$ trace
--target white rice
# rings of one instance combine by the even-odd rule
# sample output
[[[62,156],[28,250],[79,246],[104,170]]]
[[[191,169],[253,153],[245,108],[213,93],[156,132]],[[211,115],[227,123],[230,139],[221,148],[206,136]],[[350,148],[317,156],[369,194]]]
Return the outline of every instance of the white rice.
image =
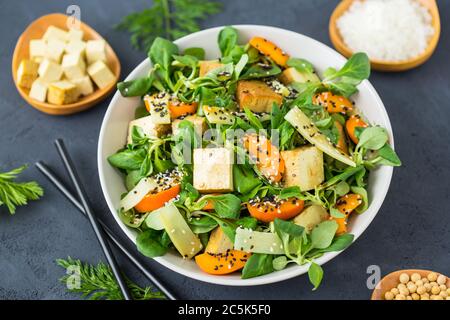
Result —
[[[431,24],[432,18],[428,10],[415,0],[369,0],[361,1],[357,0],[349,8],[337,21],[337,26],[342,37],[346,45],[354,52],[366,52],[371,59],[387,61],[400,61],[409,59],[417,56],[424,52],[427,47],[429,39],[433,36],[434,30]]]

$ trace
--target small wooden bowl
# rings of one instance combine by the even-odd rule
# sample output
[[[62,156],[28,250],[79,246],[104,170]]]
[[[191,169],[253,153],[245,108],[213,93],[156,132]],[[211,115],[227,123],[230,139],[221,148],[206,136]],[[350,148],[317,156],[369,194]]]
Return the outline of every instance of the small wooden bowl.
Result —
[[[107,64],[115,76],[115,81],[108,86],[102,89],[97,89],[91,94],[83,97],[75,103],[63,105],[56,105],[38,101],[29,97],[29,89],[18,86],[17,81],[17,70],[21,60],[29,58],[29,41],[33,39],[38,39],[42,37],[48,27],[51,25],[67,30],[67,26],[66,22],[69,17],[63,14],[55,13],[40,17],[29,25],[19,38],[14,51],[12,63],[12,72],[14,81],[19,92],[24,99],[33,107],[45,113],[53,115],[67,115],[83,111],[93,106],[105,98],[114,90],[120,75],[121,66],[117,56],[109,44],[106,41],[106,48]],[[95,30],[80,21],[80,27],[84,34],[84,40],[92,40],[103,39]]]
[[[395,72],[408,70],[416,67],[427,61],[431,56],[436,48],[439,40],[441,28],[439,12],[437,4],[435,0],[419,0],[422,5],[428,9],[432,17],[432,26],[435,30],[434,34],[430,40],[427,48],[423,53],[416,57],[408,60],[395,62],[371,59],[371,64],[373,70]],[[345,44],[340,34],[336,23],[338,18],[346,12],[354,0],[342,0],[332,13],[329,24],[329,32],[331,41],[337,50],[346,57],[350,57],[353,53]]]
[[[415,269],[406,269],[404,270],[399,270],[391,273],[387,275],[379,282],[377,286],[372,293],[371,300],[384,300],[385,293],[395,287],[399,284],[399,278],[402,273],[407,273],[410,277],[414,273],[419,273],[422,278],[427,277],[427,275],[434,271]],[[450,287],[450,278],[447,276],[447,284],[446,282],[447,287]]]

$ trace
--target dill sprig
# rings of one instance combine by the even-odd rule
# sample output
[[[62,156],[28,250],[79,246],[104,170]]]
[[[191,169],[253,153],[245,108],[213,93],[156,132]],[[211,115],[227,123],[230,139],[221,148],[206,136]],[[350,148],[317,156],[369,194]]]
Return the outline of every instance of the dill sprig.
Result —
[[[156,37],[161,36],[170,40],[174,40],[190,33],[200,30],[199,21],[203,20],[210,15],[220,12],[221,4],[217,2],[204,0],[154,0],[152,7],[139,12],[133,13],[125,17],[117,26],[118,29],[127,31],[132,34],[130,40],[133,48],[148,50]]]
[[[66,259],[57,259],[56,264],[70,271],[59,280],[66,285],[69,292],[81,294],[81,297],[91,300],[122,300],[123,298],[121,291],[109,266],[101,262],[95,266],[80,261],[69,257]],[[165,295],[151,287],[141,288],[126,277],[127,284],[132,296],[136,300],[165,299]],[[77,282],[74,277],[79,277]],[[76,282],[80,286],[74,285]]]
[[[0,173],[0,206],[5,204],[11,214],[14,214],[17,206],[21,206],[27,204],[29,200],[36,200],[40,198],[43,194],[43,190],[38,183],[33,181],[29,182],[16,182],[14,181],[21,172],[28,167],[25,165],[20,167],[4,173]]]

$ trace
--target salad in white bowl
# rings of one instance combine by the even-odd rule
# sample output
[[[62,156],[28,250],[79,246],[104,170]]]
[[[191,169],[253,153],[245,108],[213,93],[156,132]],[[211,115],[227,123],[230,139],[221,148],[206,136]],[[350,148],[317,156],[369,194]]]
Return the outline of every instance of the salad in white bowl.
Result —
[[[218,278],[240,276],[244,282],[298,265],[307,270],[314,288],[318,287],[323,277],[322,264],[326,255],[344,250],[354,239],[351,221],[363,216],[371,203],[371,171],[380,166],[398,166],[402,164],[389,143],[390,129],[374,124],[353,98],[361,82],[370,76],[370,64],[365,53],[356,53],[342,67],[318,70],[299,50],[277,45],[263,34],[254,34],[243,42],[239,42],[239,28],[226,27],[216,32],[220,57],[212,60],[202,47],[184,47],[157,37],[148,53],[152,66],[145,74],[118,84],[121,96],[113,99],[132,99],[134,116],[112,126],[105,125],[111,115],[107,113],[101,133],[99,155],[102,186],[109,184],[105,176],[105,165],[113,166],[116,176],[121,176],[126,191],[115,195],[106,190],[108,204],[114,207],[121,222],[134,232],[137,248],[145,256],[153,258],[178,255],[181,269],[187,265],[183,261],[193,260],[185,270],[197,268],[195,278],[220,283],[228,283]],[[115,138],[125,142],[121,149],[105,154],[113,144],[102,145],[106,132],[119,127],[124,136]],[[389,171],[387,185],[377,199],[378,204],[363,230],[376,213],[385,195],[390,179]]]

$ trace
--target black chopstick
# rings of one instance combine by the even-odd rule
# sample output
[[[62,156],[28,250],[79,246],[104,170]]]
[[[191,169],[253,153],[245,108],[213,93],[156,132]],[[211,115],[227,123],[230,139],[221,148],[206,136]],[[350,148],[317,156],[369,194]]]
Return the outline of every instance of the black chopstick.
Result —
[[[99,224],[101,225],[106,234],[112,242],[129,260],[144,276],[170,300],[177,300],[176,296],[149,271],[142,264],[133,252],[129,251],[114,234],[108,226],[100,219],[98,219]],[[39,171],[62,193],[87,219],[87,216],[82,205],[72,193],[49,167],[41,161],[40,161],[35,164]]]
[[[126,284],[126,282],[122,274],[108,243],[105,238],[105,235],[98,222],[91,208],[85,191],[81,183],[73,162],[66,148],[62,139],[55,140],[55,145],[69,176],[72,181],[85,212],[101,246],[102,249],[115,277],[125,300],[132,300],[132,297]]]

